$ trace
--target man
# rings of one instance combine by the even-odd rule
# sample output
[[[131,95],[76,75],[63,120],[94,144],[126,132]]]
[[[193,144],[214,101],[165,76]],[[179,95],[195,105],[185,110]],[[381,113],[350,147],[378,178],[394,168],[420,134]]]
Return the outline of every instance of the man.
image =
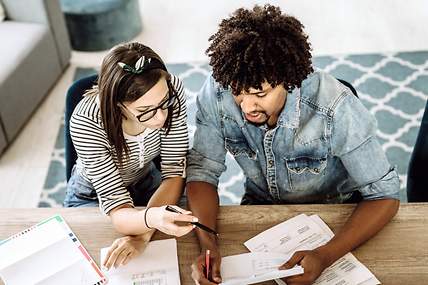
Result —
[[[246,175],[245,192],[241,204],[342,203],[360,201],[344,226],[331,241],[315,250],[296,252],[282,268],[289,268],[297,264],[304,266],[304,274],[284,279],[288,285],[299,284],[310,284],[333,262],[369,239],[385,226],[397,212],[399,184],[398,175],[390,165],[376,138],[376,121],[353,93],[335,78],[323,72],[314,72],[311,63],[310,47],[301,23],[293,17],[283,14],[278,7],[267,5],[263,7],[256,6],[251,10],[239,9],[229,18],[222,21],[218,31],[210,38],[211,44],[207,51],[213,71],[212,76],[207,79],[197,99],[198,111],[196,117],[197,128],[194,139],[194,145],[188,156],[187,179],[187,196],[190,209],[201,222],[215,229],[219,203],[217,190],[218,178],[225,169],[225,156],[228,151],[234,156]],[[213,284],[221,282],[220,269],[221,258],[215,237],[197,229],[201,250],[201,254],[192,266],[192,276],[197,284]],[[207,279],[203,273],[205,249],[211,249],[212,276]]]

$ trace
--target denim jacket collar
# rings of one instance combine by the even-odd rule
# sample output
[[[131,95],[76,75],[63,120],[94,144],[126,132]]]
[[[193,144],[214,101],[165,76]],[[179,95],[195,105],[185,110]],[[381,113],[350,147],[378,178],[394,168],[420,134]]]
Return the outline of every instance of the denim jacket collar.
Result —
[[[292,92],[287,94],[287,99],[285,105],[285,106],[281,112],[278,119],[277,125],[280,126],[286,127],[291,129],[295,129],[299,127],[300,115],[300,90],[301,89],[297,88],[292,91]]]

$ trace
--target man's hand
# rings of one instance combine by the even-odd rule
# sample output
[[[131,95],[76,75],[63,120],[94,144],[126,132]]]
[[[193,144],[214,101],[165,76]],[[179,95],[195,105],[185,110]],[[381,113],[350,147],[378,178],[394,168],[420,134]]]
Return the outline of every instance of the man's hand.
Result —
[[[311,284],[320,276],[324,269],[328,267],[327,261],[325,260],[320,252],[316,250],[303,251],[299,251],[295,252],[291,258],[284,264],[279,269],[289,269],[293,267],[297,264],[301,265],[304,269],[304,273],[300,275],[297,275],[284,278],[282,279],[289,285],[307,285]]]
[[[155,231],[151,231],[143,235],[135,236],[127,236],[120,238],[116,239],[110,247],[103,263],[103,265],[108,271],[113,265],[115,268],[121,265],[125,265],[133,258],[137,256],[144,251],[152,236]]]
[[[216,284],[221,283],[220,267],[221,263],[221,256],[218,250],[217,249],[213,250],[210,250],[210,266],[209,270],[210,274],[209,273],[208,279],[205,275],[206,270],[205,263],[205,249],[202,252],[193,263],[191,267],[192,271],[191,275],[193,279],[197,285],[203,285]]]

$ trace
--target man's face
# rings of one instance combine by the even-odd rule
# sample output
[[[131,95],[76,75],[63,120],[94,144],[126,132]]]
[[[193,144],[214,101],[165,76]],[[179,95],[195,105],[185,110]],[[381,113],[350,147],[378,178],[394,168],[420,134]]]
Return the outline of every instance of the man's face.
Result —
[[[279,115],[285,104],[287,93],[282,84],[273,88],[269,83],[265,82],[262,85],[262,89],[258,89],[250,88],[248,93],[243,89],[240,94],[234,97],[236,103],[242,110],[246,119],[250,122],[256,125],[262,125],[266,123],[271,127],[276,125]]]

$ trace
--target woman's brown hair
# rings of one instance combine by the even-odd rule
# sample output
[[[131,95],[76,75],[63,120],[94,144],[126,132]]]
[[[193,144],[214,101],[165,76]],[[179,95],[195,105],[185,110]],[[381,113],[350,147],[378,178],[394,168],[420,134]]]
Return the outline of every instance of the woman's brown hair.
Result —
[[[153,87],[162,78],[166,79],[172,96],[177,95],[170,81],[170,75],[167,71],[162,59],[150,48],[140,43],[135,42],[118,45],[111,49],[102,62],[97,88],[100,101],[100,109],[103,126],[106,132],[110,144],[114,147],[119,164],[122,164],[124,157],[128,157],[129,149],[124,138],[122,126],[123,115],[120,106],[124,102],[132,102],[138,99]],[[148,68],[140,74],[136,74],[125,70],[117,63],[121,62],[133,67],[143,55],[146,59],[151,58],[152,68]],[[177,106],[172,106],[168,108],[168,114],[164,127],[168,134],[171,123],[173,114],[173,109]],[[180,107],[179,100],[175,100],[177,101],[180,114]]]

